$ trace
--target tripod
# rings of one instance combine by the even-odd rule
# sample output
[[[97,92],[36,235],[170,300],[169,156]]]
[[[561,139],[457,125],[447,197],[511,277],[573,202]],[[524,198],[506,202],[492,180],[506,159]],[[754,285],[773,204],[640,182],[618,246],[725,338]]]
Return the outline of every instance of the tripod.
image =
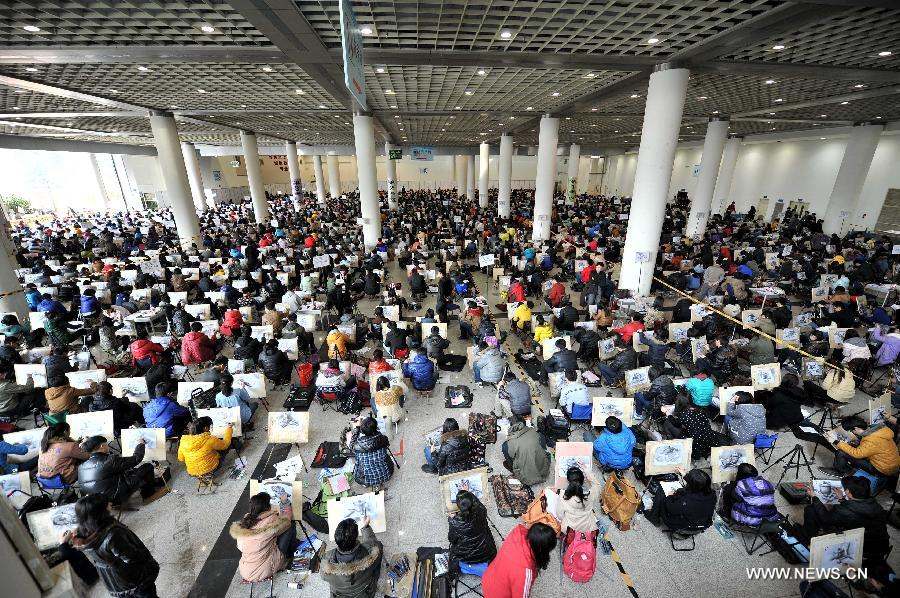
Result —
[[[787,458],[787,462],[782,465],[783,471],[776,485],[780,485],[787,473],[791,468],[795,469],[795,477],[799,479],[799,470],[804,467],[809,471],[810,478],[814,477],[811,467],[811,463],[805,453],[804,447],[798,442],[793,449],[778,459],[774,461],[765,468],[762,473],[764,473]]]

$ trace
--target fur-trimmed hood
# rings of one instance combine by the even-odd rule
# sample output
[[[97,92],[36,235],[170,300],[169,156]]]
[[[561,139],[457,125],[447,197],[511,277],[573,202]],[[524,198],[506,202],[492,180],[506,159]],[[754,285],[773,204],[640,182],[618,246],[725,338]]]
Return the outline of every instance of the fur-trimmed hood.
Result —
[[[447,432],[441,434],[440,438],[440,442],[443,443],[450,439],[460,437],[467,436],[468,433],[467,430],[460,429]]]
[[[274,529],[277,536],[289,527],[292,522],[287,518],[281,516],[273,510],[264,514],[251,529],[242,526],[240,521],[233,522],[229,529],[229,533],[233,539],[248,538],[269,533]]]
[[[337,553],[337,549],[332,550],[322,564],[321,571],[324,575],[347,576],[351,576],[364,572],[376,562],[381,556],[382,547],[379,542],[374,545],[369,547],[361,545],[354,549],[354,553],[362,550],[366,551],[366,556],[344,563],[335,561],[335,557]]]

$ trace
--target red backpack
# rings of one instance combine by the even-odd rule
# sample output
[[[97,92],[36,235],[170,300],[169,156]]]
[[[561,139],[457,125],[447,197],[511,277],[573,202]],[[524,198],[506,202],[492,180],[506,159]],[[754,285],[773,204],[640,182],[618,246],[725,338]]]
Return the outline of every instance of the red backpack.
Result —
[[[566,548],[563,558],[563,572],[574,581],[580,583],[586,583],[592,579],[596,565],[596,541],[598,532],[595,530],[591,532],[579,532],[569,529],[566,536]]]

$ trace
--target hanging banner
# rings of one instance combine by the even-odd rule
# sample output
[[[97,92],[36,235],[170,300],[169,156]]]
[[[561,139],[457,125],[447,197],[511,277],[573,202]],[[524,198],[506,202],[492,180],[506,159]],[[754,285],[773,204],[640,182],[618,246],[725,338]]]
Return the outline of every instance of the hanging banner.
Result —
[[[410,157],[412,160],[425,161],[434,161],[434,147],[410,147]]]
[[[393,160],[397,160],[402,159],[402,149],[390,149],[389,152],[389,159]]]
[[[344,77],[345,85],[363,110],[367,110],[363,61],[363,42],[351,0],[340,0],[339,7],[341,22],[342,55],[344,63]]]

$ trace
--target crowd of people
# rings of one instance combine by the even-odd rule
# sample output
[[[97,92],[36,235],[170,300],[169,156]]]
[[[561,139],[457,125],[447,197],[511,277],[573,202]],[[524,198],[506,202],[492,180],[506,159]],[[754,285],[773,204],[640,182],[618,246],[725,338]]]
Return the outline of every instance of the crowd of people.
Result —
[[[449,415],[424,450],[421,468],[445,476],[488,464],[541,493],[545,485],[558,494],[560,507],[551,519],[527,519],[497,543],[484,496],[460,490],[448,522],[451,575],[477,570],[485,598],[526,596],[556,549],[564,556],[587,540],[596,546],[604,478],[611,475],[647,486],[646,503],[635,506],[649,521],[672,531],[705,530],[717,519],[746,529],[773,522],[807,548],[814,536],[863,528],[867,591],[889,595],[897,588],[889,561],[888,515],[876,495],[895,490],[900,463],[894,409],[900,406],[900,384],[894,368],[900,349],[900,310],[894,310],[900,266],[891,239],[865,232],[826,236],[816,215],[789,210],[771,223],[755,212],[737,213],[734,204],[711,218],[702,240],[683,236],[690,199],[682,193],[672,199],[664,220],[650,296],[640,297],[618,287],[629,209],[628,198],[585,195],[555,206],[550,240],[531,241],[531,190],[514,191],[512,216],[506,220],[449,190],[401,191],[397,210],[384,209],[379,243],[365,249],[356,223],[360,206],[354,193],[318,204],[314,199],[270,198],[271,221],[254,223],[249,203],[221,205],[200,214],[201,239],[182,247],[169,213],[70,214],[10,228],[28,313],[5,313],[0,321],[0,412],[12,432],[18,426],[43,428],[38,448],[0,441],[0,466],[6,474],[29,470],[36,485],[76,496],[77,527],[61,541],[62,550],[86,580],[101,578],[112,595],[153,596],[159,567],[139,538],[108,513],[139,492],[145,504],[164,497],[178,471],[215,485],[241,448],[240,434],[260,425],[257,409],[265,398],[251,395],[241,375],[257,371],[271,390],[293,383],[292,394],[312,396],[323,417],[353,418],[336,442],[350,463],[341,471],[363,490],[389,490],[397,467],[387,426],[403,426],[408,403],[433,393],[444,372],[460,372],[491,397],[490,415],[502,422],[502,463],[486,463],[484,436]],[[757,464],[739,463],[724,484],[712,484],[710,457],[716,447],[764,444],[774,434],[789,435],[804,423],[827,441],[814,477],[834,480],[844,489],[837,505],[812,498],[800,521],[789,521],[776,507],[777,481]],[[263,581],[289,565],[300,542],[296,523],[264,492],[251,496],[249,512],[229,528],[242,554],[238,572],[246,581]],[[377,595],[385,554],[367,519],[340,521],[320,570],[334,597]],[[633,413],[604,416],[582,435],[593,447],[594,469],[571,468],[554,488],[554,444],[567,441],[577,423],[593,424],[597,397],[633,398]],[[127,457],[109,447],[128,428],[161,428],[177,456],[169,467],[146,462],[143,442]],[[663,478],[645,474],[648,442],[691,439],[688,461]],[[112,437],[73,438],[67,418],[76,414],[112,411]],[[239,419],[220,429],[200,408],[237,408]],[[850,406],[862,394],[888,397],[877,414]],[[143,380],[145,393],[118,392],[109,379]],[[105,381],[77,384],[70,373],[102,369]],[[207,383],[209,391],[181,397],[184,381]],[[568,422],[562,435],[548,409],[559,409]],[[43,364],[41,374],[19,366]]]

